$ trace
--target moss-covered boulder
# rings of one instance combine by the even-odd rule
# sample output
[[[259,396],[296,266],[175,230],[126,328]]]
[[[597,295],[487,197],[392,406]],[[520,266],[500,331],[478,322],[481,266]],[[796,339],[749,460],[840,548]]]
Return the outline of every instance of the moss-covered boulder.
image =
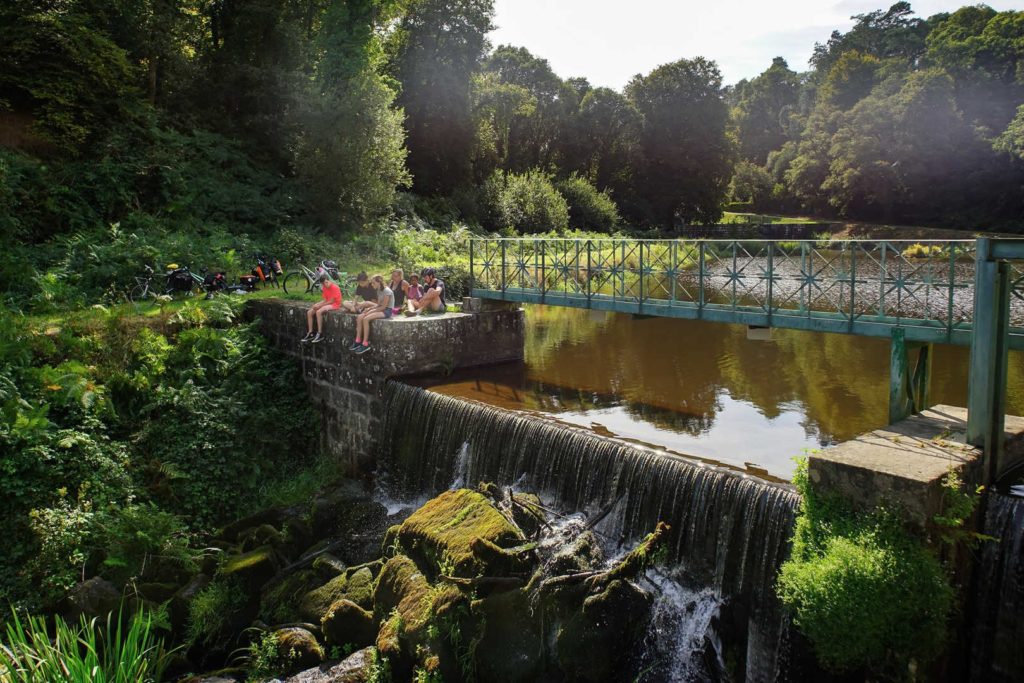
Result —
[[[478,678],[485,681],[532,682],[539,678],[544,648],[540,616],[530,604],[529,594],[523,590],[515,590],[493,595],[473,603],[473,612],[483,625],[482,635],[476,647],[475,656]]]
[[[271,546],[262,546],[251,551],[228,557],[220,567],[217,573],[223,579],[236,581],[249,592],[254,594],[258,592],[261,586],[275,575],[279,568],[278,558]]]
[[[277,643],[279,661],[287,662],[288,669],[285,673],[300,671],[316,665],[323,661],[325,657],[324,650],[310,631],[299,627],[281,628],[274,632]]]
[[[321,631],[327,645],[365,647],[374,643],[377,633],[377,629],[372,613],[364,609],[350,600],[342,599],[332,604],[323,618],[321,624]]]
[[[377,680],[381,678],[374,679],[374,665],[377,660],[377,653],[374,647],[368,647],[353,653],[342,661],[332,664],[324,664],[318,667],[301,672],[287,679],[287,683],[366,683],[372,679]]]
[[[569,680],[596,681],[623,680],[631,663],[631,658],[646,627],[652,598],[633,583],[625,580],[615,579],[605,585],[601,591],[584,598],[581,609],[562,610],[561,625],[556,635],[555,648],[559,666]]]
[[[523,532],[508,520],[495,506],[490,498],[478,492],[464,489],[445,492],[423,505],[401,524],[397,534],[397,540],[403,551],[418,562],[432,577],[441,574],[462,577],[469,577],[490,572],[487,561],[478,557],[473,548],[474,542],[479,540],[500,548],[508,548],[526,543]]]
[[[372,568],[368,566],[352,567],[321,586],[306,593],[299,602],[299,613],[303,620],[313,623],[320,623],[332,604],[342,599],[346,599],[365,609],[370,609],[373,603],[374,577]]]
[[[446,584],[431,584],[410,557],[399,555],[388,560],[381,571],[374,597],[374,618],[381,623],[376,642],[377,650],[390,663],[398,680],[409,673],[414,665],[426,667],[429,659],[451,668],[457,667],[457,653],[452,652],[449,634],[468,632],[469,601],[456,587]],[[444,680],[457,679],[452,672],[445,674],[442,668]]]
[[[300,569],[276,577],[264,587],[261,597],[259,615],[262,620],[271,625],[294,622],[303,620],[300,610],[300,604],[303,598],[307,593],[320,585],[319,575],[311,569]]]

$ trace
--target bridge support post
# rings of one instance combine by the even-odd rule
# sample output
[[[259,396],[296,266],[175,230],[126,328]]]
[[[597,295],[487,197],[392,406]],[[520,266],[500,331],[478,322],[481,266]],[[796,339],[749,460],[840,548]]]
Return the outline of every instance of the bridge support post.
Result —
[[[969,376],[967,442],[983,450],[983,484],[991,484],[999,476],[1004,442],[1008,354],[1009,310],[1010,287],[1008,262],[994,259],[989,238],[977,239],[974,311]]]
[[[890,424],[894,424],[926,409],[930,406],[931,373],[933,350],[931,344],[906,341],[904,329],[894,328],[891,334],[889,417]],[[911,360],[914,350],[917,354],[912,365]]]

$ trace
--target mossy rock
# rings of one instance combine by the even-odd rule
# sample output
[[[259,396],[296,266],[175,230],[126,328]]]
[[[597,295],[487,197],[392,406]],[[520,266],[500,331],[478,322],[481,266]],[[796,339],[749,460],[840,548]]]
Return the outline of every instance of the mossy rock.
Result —
[[[299,606],[303,596],[320,584],[319,576],[311,569],[302,569],[290,573],[276,581],[266,588],[262,594],[259,613],[262,620],[271,625],[276,624],[300,621],[301,617]]]
[[[523,590],[515,590],[493,595],[473,603],[473,613],[479,615],[484,625],[482,638],[477,646],[475,658],[479,680],[487,681],[530,682],[538,680],[542,663],[543,643],[539,614],[534,615],[527,592]]]
[[[551,559],[546,571],[550,575],[559,575],[572,574],[596,570],[604,563],[604,554],[596,537],[592,531],[588,530],[582,533],[568,545],[558,550]]]
[[[221,529],[217,534],[217,538],[233,543],[237,541],[244,532],[262,525],[269,525],[273,527],[280,525],[285,520],[285,512],[279,508],[269,508],[235,521]]]
[[[430,653],[445,655],[443,661],[455,666],[455,657],[445,650],[445,643],[438,640],[437,635],[448,631],[451,624],[459,620],[459,616],[469,612],[468,601],[457,588],[447,584],[431,585],[415,563],[406,556],[399,555],[390,559],[381,571],[374,597],[374,616],[381,624],[375,643],[382,656],[389,661],[398,680],[402,680],[417,662],[423,666],[422,658]]]
[[[218,571],[218,576],[228,579],[234,579],[249,592],[257,592],[260,587],[277,573],[279,567],[273,547],[263,546],[248,552],[228,557],[220,567]]]
[[[323,618],[321,624],[321,631],[327,644],[340,646],[353,645],[360,648],[372,645],[375,641],[377,630],[372,613],[364,609],[350,600],[342,599],[332,604]]]
[[[583,600],[582,607],[562,614],[562,626],[556,635],[555,647],[559,666],[569,680],[598,681],[623,680],[648,622],[651,599],[647,593],[628,581],[614,579],[600,593],[592,594]]]
[[[273,526],[269,524],[261,524],[263,525],[248,529],[239,534],[238,539],[241,550],[246,551],[252,550],[264,546],[268,546],[276,548],[283,544],[284,538],[281,532]]]
[[[373,603],[374,577],[370,567],[358,567],[337,576],[321,586],[306,593],[299,602],[299,612],[303,620],[313,623],[320,623],[332,604],[343,599],[347,599],[365,609],[370,609]]]
[[[402,523],[398,532],[398,542],[406,553],[416,559],[432,577],[442,573],[462,577],[468,577],[488,573],[490,567],[473,552],[473,541],[480,539],[501,548],[508,548],[522,544],[526,540],[521,531],[496,509],[490,498],[475,491],[460,489],[446,492],[427,502]]]
[[[538,532],[547,519],[547,515],[541,504],[540,498],[536,495],[531,493],[515,493],[514,502],[511,508],[514,522],[528,535],[532,536]]]
[[[159,604],[168,601],[177,593],[181,586],[176,583],[170,582],[150,582],[137,584],[137,594],[147,601]]]
[[[274,635],[276,639],[278,652],[280,659],[288,662],[288,671],[282,673],[290,673],[303,670],[316,665],[323,661],[325,657],[325,652],[312,633],[304,628],[296,627],[289,627],[275,631]]]

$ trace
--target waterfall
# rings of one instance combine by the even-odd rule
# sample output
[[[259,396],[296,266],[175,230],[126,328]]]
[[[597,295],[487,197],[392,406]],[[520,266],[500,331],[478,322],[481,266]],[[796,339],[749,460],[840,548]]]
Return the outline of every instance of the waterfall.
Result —
[[[993,493],[988,498],[984,532],[997,540],[983,545],[975,579],[975,602],[971,651],[971,681],[997,683],[1024,680],[1024,621],[1021,617],[1024,612],[1024,498]]]
[[[534,491],[558,510],[603,517],[594,530],[622,545],[634,542],[663,521],[671,525],[668,565],[691,583],[741,607],[747,616],[745,665],[747,681],[778,679],[779,651],[785,647],[785,621],[773,590],[776,573],[786,555],[798,498],[791,489],[732,472],[696,463],[680,457],[604,438],[582,429],[437,394],[391,381],[385,390],[379,460],[392,496],[412,498],[439,493],[458,480],[469,485],[482,481]]]

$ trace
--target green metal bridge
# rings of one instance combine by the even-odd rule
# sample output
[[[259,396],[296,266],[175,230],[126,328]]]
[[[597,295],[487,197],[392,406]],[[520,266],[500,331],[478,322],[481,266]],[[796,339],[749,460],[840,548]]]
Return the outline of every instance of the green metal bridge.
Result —
[[[768,327],[891,338],[890,418],[893,423],[927,406],[933,343],[971,346],[968,440],[985,449],[990,480],[996,476],[1005,409],[1006,363],[1008,349],[1024,350],[1024,240],[994,239],[931,241],[859,240],[803,241],[686,239],[668,240],[529,238],[478,238],[470,241],[471,296],[485,299],[562,306]]]

